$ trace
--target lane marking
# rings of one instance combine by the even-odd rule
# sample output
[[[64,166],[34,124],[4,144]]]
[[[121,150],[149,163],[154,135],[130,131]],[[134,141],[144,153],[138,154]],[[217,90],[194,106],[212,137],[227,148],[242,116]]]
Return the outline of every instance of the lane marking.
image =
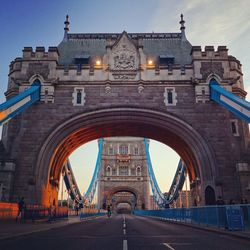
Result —
[[[123,240],[123,250],[128,250],[127,240]]]
[[[124,222],[123,227],[124,228],[126,228],[126,224]]]
[[[123,229],[123,234],[126,235],[126,229]]]
[[[168,249],[172,250],[176,250],[167,243],[163,243],[163,245],[165,245]]]

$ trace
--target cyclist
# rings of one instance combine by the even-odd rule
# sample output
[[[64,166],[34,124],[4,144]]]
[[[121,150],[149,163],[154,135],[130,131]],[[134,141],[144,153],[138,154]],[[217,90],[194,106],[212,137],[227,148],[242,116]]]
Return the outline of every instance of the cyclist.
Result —
[[[110,217],[111,215],[111,208],[109,204],[107,207],[107,216]]]

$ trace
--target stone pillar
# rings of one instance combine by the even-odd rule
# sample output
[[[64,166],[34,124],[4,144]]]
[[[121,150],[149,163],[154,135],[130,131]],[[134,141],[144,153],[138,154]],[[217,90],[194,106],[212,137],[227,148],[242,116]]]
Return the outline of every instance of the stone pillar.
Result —
[[[13,189],[13,185],[15,169],[15,164],[13,161],[9,160],[10,161],[6,160],[0,164],[0,183],[1,187],[0,194],[0,200],[3,201],[10,201],[12,194]]]
[[[250,201],[250,166],[248,163],[244,162],[240,163],[237,163],[236,165],[236,169],[238,176],[239,183],[240,189],[240,198],[244,200],[245,199],[247,199],[249,203]]]

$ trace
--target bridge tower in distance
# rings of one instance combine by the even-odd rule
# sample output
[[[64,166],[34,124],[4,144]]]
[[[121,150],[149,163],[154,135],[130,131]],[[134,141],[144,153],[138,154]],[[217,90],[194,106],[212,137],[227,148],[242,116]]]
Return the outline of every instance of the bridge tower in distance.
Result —
[[[99,207],[104,207],[107,205],[112,205],[113,209],[117,211],[123,208],[129,208],[129,210],[138,209],[149,209],[149,200],[150,196],[149,189],[149,179],[146,160],[145,148],[143,138],[133,137],[111,137],[103,140],[103,148],[101,162],[101,169],[98,184],[98,203]]]

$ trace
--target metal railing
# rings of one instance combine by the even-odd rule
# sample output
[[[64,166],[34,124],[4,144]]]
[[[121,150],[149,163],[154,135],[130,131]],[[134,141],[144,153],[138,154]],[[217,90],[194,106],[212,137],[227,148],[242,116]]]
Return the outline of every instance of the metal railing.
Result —
[[[163,218],[170,221],[175,221],[187,223],[195,224],[203,226],[208,226],[226,229],[233,230],[250,230],[250,204],[238,204],[240,205],[216,206],[195,207],[187,208],[182,208],[159,210],[135,210],[134,213],[135,215],[146,216],[153,216]]]

